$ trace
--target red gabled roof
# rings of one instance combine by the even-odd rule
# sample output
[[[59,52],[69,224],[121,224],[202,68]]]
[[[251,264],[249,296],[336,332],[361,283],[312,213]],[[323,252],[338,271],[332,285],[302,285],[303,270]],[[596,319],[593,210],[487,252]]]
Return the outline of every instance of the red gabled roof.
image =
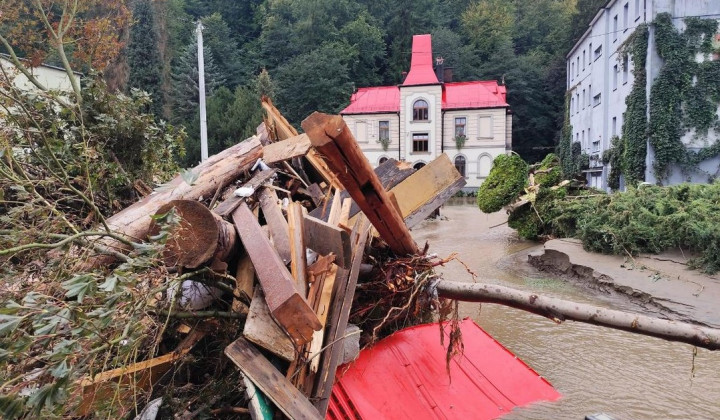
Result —
[[[447,110],[454,109],[501,107],[509,106],[506,101],[506,87],[498,85],[497,81],[482,81],[462,82],[448,83],[444,84],[442,103],[442,109]]]
[[[439,82],[433,68],[433,62],[431,40],[431,35],[426,34],[422,35],[414,35],[412,45],[412,53],[410,70],[403,84],[403,86],[433,84],[438,84]]]
[[[517,406],[523,406],[539,400],[554,401],[561,395],[544,379],[468,318],[460,324],[465,351],[452,359],[446,372],[446,356],[449,327],[445,326],[445,347],[440,343],[437,324],[430,324],[409,328],[395,333],[379,342],[373,347],[363,350],[357,360],[338,369],[326,419],[335,420],[365,420],[382,418],[422,420],[441,419],[493,419],[507,413]]]
[[[357,92],[352,95],[350,99],[350,105],[340,112],[342,114],[362,114],[371,113],[394,112],[399,112],[400,102],[400,94],[398,86],[385,86],[381,87],[373,87],[359,88]]]

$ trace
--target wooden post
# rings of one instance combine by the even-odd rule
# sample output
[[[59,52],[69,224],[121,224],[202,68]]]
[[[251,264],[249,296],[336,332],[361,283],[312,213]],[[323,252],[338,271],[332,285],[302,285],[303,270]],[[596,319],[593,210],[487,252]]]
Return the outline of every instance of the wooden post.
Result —
[[[381,237],[386,241],[393,252],[398,255],[418,254],[419,250],[400,214],[396,211],[380,181],[362,152],[341,116],[324,114],[316,112],[303,121],[302,126],[310,138],[313,145],[324,158],[328,165],[376,229]]]
[[[273,316],[294,340],[296,346],[301,346],[312,339],[313,332],[322,328],[317,316],[308,304],[304,297],[297,292],[294,280],[276,251],[272,246],[252,213],[245,203],[241,204],[232,214],[233,221],[243,243],[255,267],[257,277],[265,293],[267,303]]]
[[[287,211],[290,241],[291,261],[291,272],[295,280],[298,292],[307,299],[307,291],[306,254],[304,234],[303,207],[299,202],[291,202]]]

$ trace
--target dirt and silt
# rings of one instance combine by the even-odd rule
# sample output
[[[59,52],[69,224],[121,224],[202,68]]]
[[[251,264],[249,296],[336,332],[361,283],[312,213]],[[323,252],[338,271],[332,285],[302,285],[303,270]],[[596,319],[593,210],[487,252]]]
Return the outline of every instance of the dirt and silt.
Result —
[[[551,382],[564,396],[559,402],[537,404],[516,410],[507,419],[576,419],[602,411],[618,419],[662,418],[667,419],[703,419],[720,418],[720,353],[653,338],[575,322],[568,322],[558,325],[542,317],[498,305],[461,304],[461,315],[471,317],[499,341]],[[645,267],[644,260],[586,261],[598,271],[610,271],[619,281],[606,284],[592,280],[592,269],[584,280],[574,273],[575,280],[538,270],[527,262],[527,255],[542,250],[542,245],[520,239],[504,222],[506,218],[502,213],[487,215],[480,212],[470,199],[456,199],[443,206],[441,220],[429,220],[412,230],[417,243],[431,242],[430,251],[442,257],[458,251],[461,260],[478,275],[478,281],[501,284],[560,298],[611,308],[673,317],[686,320],[696,315],[698,322],[718,328],[714,321],[720,310],[713,302],[720,302],[720,280],[707,276],[701,286],[694,276],[681,287],[666,276]],[[446,280],[473,281],[465,268],[456,262],[440,270]],[[647,284],[622,284],[621,279],[646,279]],[[688,303],[682,299],[695,299],[693,311],[680,309]],[[581,265],[582,254],[577,254],[572,263]]]

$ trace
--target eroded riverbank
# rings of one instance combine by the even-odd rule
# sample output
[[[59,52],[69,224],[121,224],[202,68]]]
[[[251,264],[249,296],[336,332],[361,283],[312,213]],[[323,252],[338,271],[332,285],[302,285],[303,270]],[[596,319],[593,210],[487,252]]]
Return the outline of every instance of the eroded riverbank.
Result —
[[[461,315],[471,317],[503,344],[549,380],[564,396],[559,402],[538,404],[512,413],[508,418],[533,419],[578,419],[587,414],[605,412],[621,419],[664,418],[675,419],[720,417],[720,353],[699,349],[695,356],[691,346],[584,324],[569,322],[559,325],[540,317],[517,310],[496,305],[462,304]],[[458,251],[463,262],[479,276],[479,281],[506,285],[552,296],[618,309],[645,311],[643,307],[622,296],[588,288],[539,271],[527,263],[527,254],[537,250],[537,243],[519,240],[513,230],[504,225],[505,216],[500,213],[487,216],[468,203],[445,206],[442,213],[448,220],[426,222],[412,233],[418,242],[430,241],[432,251],[443,257]],[[455,262],[442,269],[445,278],[460,281],[473,281],[464,267]]]

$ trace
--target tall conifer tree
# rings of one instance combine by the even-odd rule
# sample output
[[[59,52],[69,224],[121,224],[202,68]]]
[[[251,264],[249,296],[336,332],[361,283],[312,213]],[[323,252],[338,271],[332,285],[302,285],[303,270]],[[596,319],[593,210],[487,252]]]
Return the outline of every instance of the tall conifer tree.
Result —
[[[137,0],[133,8],[133,15],[134,23],[131,29],[130,38],[127,49],[127,57],[129,68],[128,89],[135,88],[148,92],[151,96],[153,101],[150,110],[158,117],[162,116],[163,101],[162,92],[162,61],[158,47],[157,35],[153,13],[149,0]]]

